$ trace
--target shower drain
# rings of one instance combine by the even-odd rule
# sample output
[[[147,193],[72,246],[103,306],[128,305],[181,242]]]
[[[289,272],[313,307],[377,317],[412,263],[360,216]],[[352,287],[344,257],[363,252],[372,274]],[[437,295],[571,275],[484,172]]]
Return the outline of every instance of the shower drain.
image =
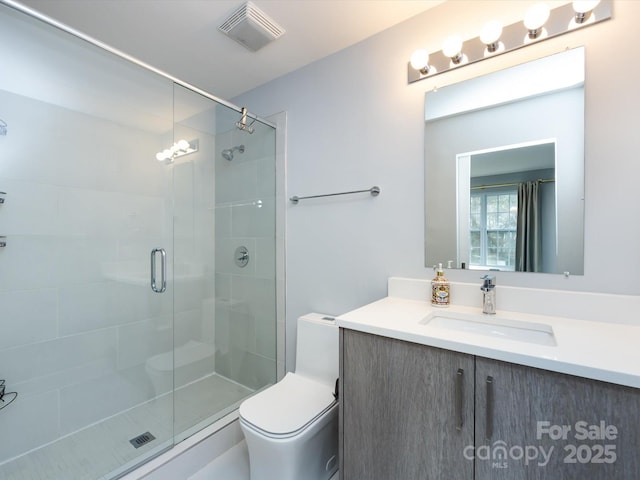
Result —
[[[129,441],[136,449],[155,439],[155,438],[150,432],[146,432],[134,438]]]

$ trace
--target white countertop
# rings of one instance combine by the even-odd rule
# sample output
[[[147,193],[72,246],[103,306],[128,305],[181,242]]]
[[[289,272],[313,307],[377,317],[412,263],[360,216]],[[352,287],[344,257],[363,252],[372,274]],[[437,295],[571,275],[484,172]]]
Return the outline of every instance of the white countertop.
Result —
[[[434,311],[452,314],[481,314],[481,308],[453,305],[448,308],[433,308],[429,302],[396,297],[387,297],[337,317],[337,323],[340,327],[484,357],[617,384],[640,388],[640,326],[504,311],[498,310],[496,315],[487,316],[488,321],[506,319],[543,324],[551,327],[557,344],[552,346],[494,337],[470,332],[432,326],[422,321]]]

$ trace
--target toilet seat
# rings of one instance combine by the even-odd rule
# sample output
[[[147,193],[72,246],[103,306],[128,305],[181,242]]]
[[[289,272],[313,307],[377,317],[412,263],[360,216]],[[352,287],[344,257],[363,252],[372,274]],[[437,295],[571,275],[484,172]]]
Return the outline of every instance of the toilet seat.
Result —
[[[288,373],[281,381],[243,402],[239,410],[240,419],[246,424],[266,436],[272,438],[289,438],[297,435],[336,405],[336,401],[331,390],[327,385],[293,373]]]

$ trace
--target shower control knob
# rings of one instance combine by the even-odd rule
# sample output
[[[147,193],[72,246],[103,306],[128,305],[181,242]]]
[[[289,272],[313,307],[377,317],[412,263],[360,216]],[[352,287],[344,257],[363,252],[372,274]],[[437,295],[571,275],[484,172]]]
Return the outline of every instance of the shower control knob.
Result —
[[[248,250],[245,246],[239,246],[235,251],[234,255],[235,263],[238,267],[243,268],[248,264],[250,256]]]

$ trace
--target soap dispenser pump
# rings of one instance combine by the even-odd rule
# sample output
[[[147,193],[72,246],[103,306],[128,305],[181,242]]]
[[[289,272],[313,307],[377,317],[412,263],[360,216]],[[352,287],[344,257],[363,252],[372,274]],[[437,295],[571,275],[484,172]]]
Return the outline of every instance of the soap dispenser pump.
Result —
[[[432,306],[439,307],[448,307],[450,304],[450,286],[449,281],[445,278],[441,263],[439,263],[436,272],[436,276],[431,283],[432,289],[431,302]]]

